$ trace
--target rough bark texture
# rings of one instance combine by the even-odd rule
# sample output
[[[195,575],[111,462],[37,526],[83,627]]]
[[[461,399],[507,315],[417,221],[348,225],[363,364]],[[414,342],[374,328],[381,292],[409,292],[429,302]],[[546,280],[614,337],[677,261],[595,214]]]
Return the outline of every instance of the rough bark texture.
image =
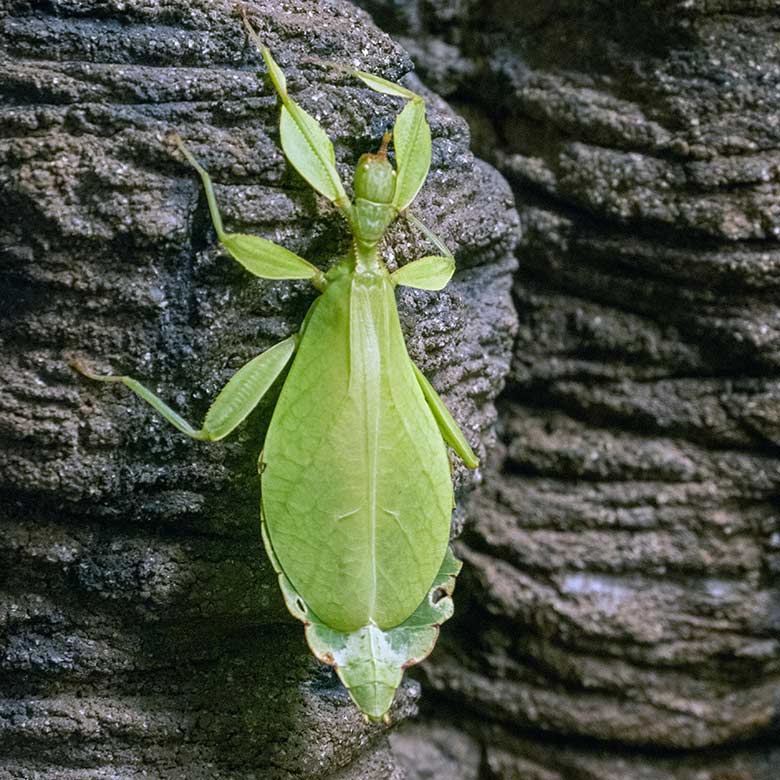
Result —
[[[386,727],[366,725],[331,672],[309,657],[301,627],[287,615],[259,538],[256,461],[273,398],[225,443],[206,445],[186,440],[124,389],[89,383],[68,370],[67,355],[85,356],[96,370],[137,375],[196,422],[234,369],[297,329],[313,293],[305,284],[256,280],[218,251],[199,183],[165,138],[177,129],[213,174],[227,227],[267,236],[325,267],[345,250],[348,235],[341,219],[286,165],[277,141],[278,105],[256,49],[247,42],[232,2],[6,2],[0,3],[0,87],[6,103],[0,115],[0,249],[0,373],[0,778],[334,778],[399,778],[402,774],[387,746]],[[508,187],[495,171],[471,157],[467,124],[431,95],[434,165],[417,210],[455,250],[460,272],[444,294],[403,293],[400,304],[411,352],[437,384],[483,455],[495,417],[493,402],[507,372],[515,319],[509,295],[516,216]],[[250,3],[250,15],[288,75],[290,91],[326,125],[346,182],[360,153],[374,149],[400,107],[398,100],[375,95],[323,61],[351,64],[396,80],[410,69],[409,57],[357,9],[339,0]],[[424,242],[398,224],[389,243],[396,262],[425,253]],[[418,684],[408,682],[391,714],[395,722],[416,711]],[[479,479],[459,472],[461,495]]]
[[[460,547],[471,575],[472,607],[440,648],[426,679],[442,696],[426,727],[393,737],[404,755],[427,755],[411,776],[539,780],[769,780],[780,776],[780,513],[780,293],[780,125],[777,120],[780,73],[780,15],[777,2],[624,0],[600,2],[390,2],[366,0],[364,7],[411,52],[426,82],[471,116],[476,150],[512,180],[521,216],[520,268],[514,289],[521,324],[502,408],[502,445],[492,462]]]

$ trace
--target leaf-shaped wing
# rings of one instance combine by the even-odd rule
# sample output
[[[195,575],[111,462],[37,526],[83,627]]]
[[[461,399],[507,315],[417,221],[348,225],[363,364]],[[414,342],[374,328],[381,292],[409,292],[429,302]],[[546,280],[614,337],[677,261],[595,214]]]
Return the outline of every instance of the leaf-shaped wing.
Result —
[[[395,626],[407,619],[420,603],[441,565],[448,544],[452,506],[452,483],[446,447],[415,376],[398,319],[393,287],[386,276],[357,277],[344,272],[330,276],[328,285],[307,325],[295,358],[280,395],[265,440],[262,500],[268,534],[287,577],[319,617],[332,627],[349,632],[372,622],[384,629]]]

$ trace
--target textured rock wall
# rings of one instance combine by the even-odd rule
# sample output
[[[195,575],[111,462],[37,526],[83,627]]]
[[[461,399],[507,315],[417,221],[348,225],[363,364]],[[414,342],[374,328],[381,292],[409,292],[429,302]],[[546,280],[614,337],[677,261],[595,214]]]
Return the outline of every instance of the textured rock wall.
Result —
[[[623,0],[600,2],[367,2],[362,5],[411,52],[425,80],[471,116],[476,152],[497,165],[512,182],[521,215],[520,270],[513,288],[521,325],[501,416],[503,435],[460,547],[471,575],[472,604],[429,667],[428,681],[441,695],[425,729],[398,735],[398,748],[405,756],[426,755],[417,777],[570,780],[772,780],[780,775],[780,459],[780,154],[780,7],[776,2]]]
[[[233,2],[5,2],[0,2],[0,206],[0,645],[0,778],[100,778],[399,778],[402,774],[387,746],[386,728],[366,725],[332,674],[309,657],[301,626],[288,617],[259,539],[256,460],[272,401],[262,406],[226,443],[204,445],[180,436],[126,390],[86,382],[67,368],[66,357],[81,354],[98,370],[128,373],[144,379],[195,422],[233,371],[254,355],[296,330],[313,294],[304,284],[256,280],[218,252],[198,180],[165,139],[177,129],[212,172],[228,227],[266,235],[326,268],[345,248],[348,236],[342,220],[286,164],[277,143],[278,105],[256,49],[246,41]],[[496,397],[508,368],[515,318],[509,295],[516,216],[506,182],[470,154],[467,126],[433,95],[434,170],[420,197],[419,216],[438,229],[455,250],[461,270],[444,294],[404,293],[400,306],[412,353],[453,406],[471,440],[489,444]],[[346,1],[250,3],[250,15],[288,75],[291,92],[327,127],[346,182],[359,153],[375,148],[400,107],[397,100],[376,95],[323,62],[349,63],[396,80],[412,66],[406,54]],[[427,249],[401,224],[392,236],[393,262],[411,260]],[[392,713],[396,722],[416,711],[417,683],[409,682]],[[458,474],[462,494],[479,478]]]

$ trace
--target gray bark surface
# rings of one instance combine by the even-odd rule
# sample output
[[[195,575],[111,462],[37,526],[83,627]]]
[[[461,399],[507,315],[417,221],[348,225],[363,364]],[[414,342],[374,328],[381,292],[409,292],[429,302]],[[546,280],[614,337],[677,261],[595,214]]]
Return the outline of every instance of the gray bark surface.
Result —
[[[0,3],[0,206],[0,636],[0,778],[83,780],[95,778],[224,779],[401,778],[401,771],[387,744],[387,727],[366,725],[331,671],[310,657],[300,625],[287,614],[260,540],[256,460],[274,400],[270,399],[222,444],[197,444],[179,434],[124,388],[87,382],[67,367],[68,356],[83,356],[96,371],[129,374],[143,380],[197,425],[220,387],[248,359],[297,330],[314,292],[303,284],[257,280],[218,251],[199,182],[166,138],[177,130],[212,173],[227,227],[272,238],[325,268],[347,249],[348,231],[333,208],[318,199],[286,163],[278,146],[278,104],[258,52],[247,40],[233,2],[6,2]],[[470,155],[468,126],[434,95],[429,96],[435,161],[417,211],[454,249],[460,267],[453,284],[440,294],[405,292],[399,302],[410,351],[444,396],[483,456],[495,421],[494,399],[503,384],[516,320],[509,295],[516,221],[510,190],[496,172]],[[395,80],[410,71],[410,59],[360,11],[340,0],[249,3],[250,16],[288,76],[290,91],[330,133],[345,183],[360,153],[375,149],[400,107],[398,100],[377,95],[323,62],[347,63]],[[400,223],[388,241],[393,262],[406,262],[431,250]],[[407,681],[391,714],[395,723],[415,712],[420,687]],[[462,470],[456,475],[462,497],[479,481]]]
[[[777,2],[622,0],[603,2],[366,2],[361,4],[410,51],[425,81],[471,118],[476,152],[495,164],[512,182],[521,216],[520,265],[513,292],[521,321],[510,378],[501,407],[501,440],[477,500],[472,502],[462,546],[473,602],[439,648],[425,679],[441,695],[425,726],[394,737],[403,756],[428,755],[427,769],[410,762],[413,777],[570,780],[773,780],[780,775],[780,513],[780,383],[780,202],[778,98],[780,17]],[[451,770],[457,752],[482,758]]]

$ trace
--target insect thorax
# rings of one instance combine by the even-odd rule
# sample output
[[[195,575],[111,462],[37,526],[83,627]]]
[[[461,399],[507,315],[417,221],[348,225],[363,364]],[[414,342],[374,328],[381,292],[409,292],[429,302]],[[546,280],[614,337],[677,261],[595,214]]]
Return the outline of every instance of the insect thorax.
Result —
[[[369,246],[376,244],[381,238],[388,226],[398,214],[392,203],[396,184],[396,173],[387,158],[385,142],[378,154],[362,154],[355,171],[354,182],[355,196],[352,209],[352,227],[355,237],[359,243]]]
[[[352,211],[352,228],[356,239],[361,245],[374,246],[382,237],[386,229],[395,218],[397,213],[395,209],[391,204],[379,203],[362,198],[355,198]]]

